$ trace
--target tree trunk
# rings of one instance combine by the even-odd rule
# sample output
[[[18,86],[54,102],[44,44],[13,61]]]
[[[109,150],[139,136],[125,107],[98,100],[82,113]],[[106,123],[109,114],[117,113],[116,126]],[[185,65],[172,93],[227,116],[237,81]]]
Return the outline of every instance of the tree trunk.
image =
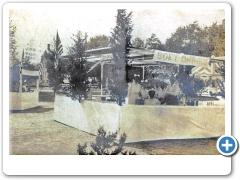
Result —
[[[120,94],[118,97],[118,102],[119,106],[122,106],[122,96]]]
[[[82,98],[80,94],[78,94],[78,99],[80,104],[81,102],[81,100]]]

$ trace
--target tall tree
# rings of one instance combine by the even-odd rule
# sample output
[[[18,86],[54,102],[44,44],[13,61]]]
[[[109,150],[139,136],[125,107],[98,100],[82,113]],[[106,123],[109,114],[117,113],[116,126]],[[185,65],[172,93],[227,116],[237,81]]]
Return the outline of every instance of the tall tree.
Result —
[[[133,41],[132,43],[133,47],[140,48],[144,48],[144,41],[140,38],[136,37]]]
[[[125,9],[119,9],[117,15],[117,19],[115,28],[113,30],[111,38],[110,36],[111,48],[112,52],[114,61],[113,68],[113,73],[115,89],[115,92],[118,97],[119,101],[119,105],[122,105],[122,98],[126,95],[127,83],[129,77],[125,70],[129,68],[128,59],[127,57],[129,53],[131,45],[130,38],[131,40],[131,34],[133,25],[131,20],[132,16],[132,11],[128,14],[127,14]]]
[[[86,45],[86,35],[84,38],[83,36],[81,32],[82,31],[77,31],[77,32],[71,39],[73,40],[73,44],[72,45],[69,49],[69,57],[70,63],[68,69],[69,75],[69,81],[71,85],[71,91],[73,96],[76,97],[78,96],[79,100],[79,103],[81,100],[81,96],[84,95],[85,97],[88,83],[87,78],[87,74],[86,61],[87,59],[85,51]]]
[[[17,52],[17,45],[16,36],[17,28],[13,23],[12,25],[12,21],[10,19],[9,28],[9,59],[10,57],[9,62],[9,66],[11,67],[20,65],[19,64],[19,59],[17,57],[18,53]]]
[[[91,37],[89,42],[87,42],[87,48],[85,48],[89,50],[94,49],[101,48],[109,46],[110,42],[109,39],[110,38],[104,35],[98,35],[94,37]]]
[[[18,92],[19,90],[19,70],[20,72],[19,65],[19,60],[17,57],[17,44],[16,37],[17,27],[13,24],[11,20],[10,19],[9,26],[9,88],[10,92]]]
[[[158,39],[155,34],[152,33],[151,37],[146,40],[146,47],[149,49],[164,50],[165,50],[164,44],[162,44],[160,40],[159,41],[159,37]]]

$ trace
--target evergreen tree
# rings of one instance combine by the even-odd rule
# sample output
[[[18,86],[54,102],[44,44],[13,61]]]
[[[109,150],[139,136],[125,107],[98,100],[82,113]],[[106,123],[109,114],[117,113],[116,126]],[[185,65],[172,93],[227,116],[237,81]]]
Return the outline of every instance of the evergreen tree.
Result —
[[[83,36],[81,32],[82,31],[77,31],[77,34],[73,35],[72,39],[73,41],[72,47],[69,48],[69,61],[70,61],[68,69],[69,75],[69,80],[73,97],[77,97],[77,95],[79,99],[79,103],[81,101],[81,97],[82,95],[86,96],[86,92],[88,83],[87,78],[87,74],[86,61],[87,59],[85,51],[86,43],[86,35],[84,38]]]
[[[114,29],[113,30],[111,38],[110,36],[111,48],[112,52],[114,61],[113,70],[113,76],[115,88],[115,92],[118,97],[119,106],[120,105],[122,105],[122,98],[126,95],[127,83],[129,79],[127,72],[132,67],[128,64],[128,60],[127,56],[129,53],[131,45],[130,38],[131,40],[131,34],[133,25],[131,20],[132,16],[132,12],[128,14],[127,14],[125,9],[119,9],[118,11],[116,25]]]
[[[211,27],[205,27],[201,28],[198,23],[199,22],[193,22],[193,23],[183,27],[179,27],[176,31],[176,32],[171,35],[171,37],[166,40],[165,47],[167,51],[178,53],[184,53],[184,54],[200,56],[209,57],[212,55],[216,56],[224,56],[225,54],[225,24],[223,19],[223,23],[221,25],[217,25],[217,23],[213,23]]]

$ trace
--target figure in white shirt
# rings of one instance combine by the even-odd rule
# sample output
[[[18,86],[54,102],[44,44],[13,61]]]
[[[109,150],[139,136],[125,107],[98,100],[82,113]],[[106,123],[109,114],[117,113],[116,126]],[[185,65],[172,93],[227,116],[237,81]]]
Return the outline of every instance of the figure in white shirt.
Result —
[[[138,75],[134,75],[134,79],[132,83],[129,83],[128,90],[128,104],[135,104],[137,98],[138,99],[140,100],[141,98],[141,93],[142,89],[140,83],[139,85],[140,81],[140,76]]]
[[[158,88],[156,90],[156,95],[157,99],[162,103],[160,104],[164,104],[165,102],[165,97],[167,94],[166,95],[167,89],[167,83],[163,82],[161,82],[158,84]]]

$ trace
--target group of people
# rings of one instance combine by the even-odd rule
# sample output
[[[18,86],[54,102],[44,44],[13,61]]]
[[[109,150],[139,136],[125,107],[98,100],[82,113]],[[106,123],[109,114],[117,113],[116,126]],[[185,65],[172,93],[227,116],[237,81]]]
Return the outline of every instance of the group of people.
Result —
[[[149,88],[148,86],[140,85],[140,78],[139,76],[135,76],[132,83],[129,83],[128,90],[128,104],[136,104],[136,100],[142,100],[144,101],[144,105],[165,105],[163,104],[170,105],[179,105],[177,95],[179,94],[180,90],[178,82],[174,77],[170,77],[170,83],[165,85],[162,83],[157,84],[153,87]]]

